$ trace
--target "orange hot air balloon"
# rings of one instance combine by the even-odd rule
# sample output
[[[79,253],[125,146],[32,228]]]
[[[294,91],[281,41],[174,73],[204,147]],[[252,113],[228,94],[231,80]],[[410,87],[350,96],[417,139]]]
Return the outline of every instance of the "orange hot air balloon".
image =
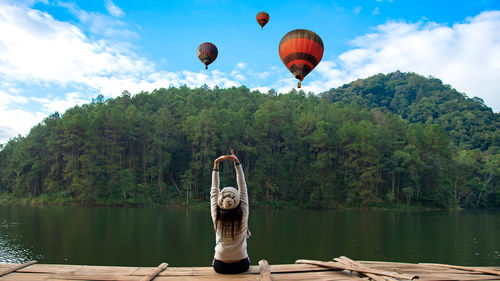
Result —
[[[310,73],[318,64],[322,58],[324,50],[324,46],[321,38],[315,33],[311,31],[303,29],[297,29],[287,33],[281,40],[279,46],[279,54],[281,59],[285,65],[299,81],[298,84],[298,88],[301,88],[301,83],[306,75]]]
[[[258,23],[261,27],[261,29],[268,23],[269,19],[269,14],[267,12],[261,11],[263,12],[259,12],[256,16],[256,19]]]
[[[197,50],[197,55],[200,60],[204,65],[205,63],[205,69],[208,69],[208,65],[212,63],[216,59],[218,55],[218,51],[216,46],[213,44],[209,42],[205,42],[200,45]]]

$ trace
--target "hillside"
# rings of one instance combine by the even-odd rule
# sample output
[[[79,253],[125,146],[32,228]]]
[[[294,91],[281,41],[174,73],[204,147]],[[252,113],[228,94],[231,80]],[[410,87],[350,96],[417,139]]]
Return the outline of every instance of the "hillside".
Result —
[[[234,149],[243,164],[252,201],[268,205],[291,205],[313,208],[332,207],[408,206],[415,205],[437,208],[467,208],[500,207],[500,161],[498,129],[499,117],[477,99],[469,99],[433,78],[425,78],[415,74],[398,72],[356,81],[318,96],[295,91],[278,95],[271,91],[265,94],[243,87],[226,89],[190,88],[186,87],[163,89],[131,95],[125,91],[120,97],[105,100],[100,95],[91,103],[69,109],[64,114],[54,113],[33,128],[27,136],[12,139],[0,150],[0,192],[21,198],[31,197],[44,203],[121,204],[182,204],[196,200],[204,202],[208,200],[213,159]],[[234,172],[229,164],[221,169],[221,185],[233,185]]]
[[[426,123],[437,124],[444,128],[457,146],[464,148],[487,150],[491,147],[498,147],[500,143],[500,114],[492,112],[491,108],[487,107],[481,99],[476,97],[470,98],[454,89],[448,85],[444,85],[438,78],[427,78],[414,73],[403,73],[398,71],[386,75],[380,74],[364,79],[360,79],[322,94],[324,99],[334,102],[341,101],[347,104],[356,103],[365,108],[372,108],[390,112],[400,115],[411,123]]]

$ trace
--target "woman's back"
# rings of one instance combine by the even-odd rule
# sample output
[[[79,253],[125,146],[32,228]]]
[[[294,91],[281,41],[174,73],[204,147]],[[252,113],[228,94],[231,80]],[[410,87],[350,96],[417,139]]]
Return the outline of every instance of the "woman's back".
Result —
[[[211,205],[211,214],[216,235],[216,242],[214,258],[214,269],[218,272],[220,272],[216,267],[216,263],[232,270],[220,270],[224,273],[236,273],[248,270],[249,262],[247,248],[247,241],[249,209],[247,188],[243,170],[238,160],[232,151],[232,155],[222,156],[216,159],[212,175],[212,183],[210,195]],[[218,162],[231,159],[235,162],[236,177],[238,190],[232,187],[226,187],[219,192],[219,179]],[[241,262],[245,264],[241,268]]]

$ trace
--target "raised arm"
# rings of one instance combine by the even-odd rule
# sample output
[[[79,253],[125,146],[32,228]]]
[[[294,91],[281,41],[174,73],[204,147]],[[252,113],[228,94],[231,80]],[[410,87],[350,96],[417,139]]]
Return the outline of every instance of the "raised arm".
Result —
[[[211,210],[211,214],[213,221],[215,221],[216,215],[217,206],[217,202],[218,198],[220,181],[219,180],[219,162],[224,160],[228,157],[226,156],[221,156],[214,161],[214,163],[212,175],[212,182],[210,194]]]
[[[242,166],[239,162],[235,162],[235,166],[237,183],[240,197],[240,203],[242,210],[245,214],[248,214],[249,203],[248,200],[248,195],[246,182]]]
[[[212,186],[210,189],[210,208],[212,215],[212,220],[215,221],[215,217],[217,216],[217,198],[219,195],[219,162],[226,160],[232,159],[232,155],[224,155],[214,160],[214,168],[212,172]],[[232,149],[230,153],[233,153]]]
[[[240,203],[242,210],[244,214],[248,214],[248,197],[246,181],[244,175],[243,169],[238,158],[235,155],[233,150],[231,150],[230,161],[231,159],[234,163],[236,172],[236,177],[240,198]]]

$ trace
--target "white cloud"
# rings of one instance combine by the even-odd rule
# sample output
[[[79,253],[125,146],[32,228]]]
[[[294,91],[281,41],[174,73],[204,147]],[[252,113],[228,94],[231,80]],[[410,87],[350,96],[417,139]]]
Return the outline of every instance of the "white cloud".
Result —
[[[237,80],[242,81],[246,80],[246,78],[241,72],[237,70],[233,70],[230,75],[232,75],[230,76]]]
[[[126,28],[126,23],[116,19],[116,17],[108,8],[108,12],[112,15],[86,11],[82,9],[74,2],[58,2],[58,5],[66,9],[79,20],[81,27],[89,30],[93,34],[107,38],[115,39],[120,38],[138,38],[139,36],[137,33]],[[114,13],[119,14],[115,9]]]
[[[356,16],[357,15],[361,12],[362,8],[361,6],[356,6],[353,8],[353,12]]]
[[[236,67],[240,69],[242,69],[246,68],[247,64],[243,62],[240,62],[236,64]]]
[[[379,7],[374,7],[376,8],[372,11],[372,15],[376,15],[380,14],[380,10]]]
[[[11,95],[5,92],[1,91],[0,92],[0,110],[4,110],[6,109],[8,104],[12,103],[16,103],[25,104],[27,101],[28,100],[24,97],[15,95]]]
[[[266,87],[257,87],[249,89],[252,91],[259,91],[261,93],[266,93],[272,88]]]
[[[119,17],[124,15],[124,12],[110,0],[106,0],[105,3],[106,10],[113,16],[115,17]]]
[[[340,6],[335,2],[332,3],[334,7],[337,12],[344,12],[345,8],[341,6]]]
[[[30,100],[34,101],[39,103],[42,111],[44,113],[48,112],[51,113],[58,111],[60,113],[64,113],[65,110],[76,105],[81,105],[90,102],[85,96],[78,92],[69,92],[62,98],[58,96],[51,98],[41,98],[31,97]]]
[[[55,83],[59,84],[74,83],[80,83],[90,85],[95,77],[106,76],[117,74],[149,71],[153,68],[152,64],[144,59],[118,51],[106,41],[93,41],[86,37],[78,28],[73,25],[55,20],[48,14],[21,6],[12,6],[0,4],[0,61],[0,74],[9,80]]]
[[[326,61],[321,62],[315,71],[319,74],[320,78],[307,84],[319,91],[325,90],[359,78],[367,77],[379,73],[386,73],[398,70],[418,73],[427,76],[433,76],[439,78],[445,83],[451,85],[459,91],[465,93],[470,97],[477,96],[484,99],[485,103],[497,113],[500,109],[500,97],[497,85],[500,71],[500,11],[488,11],[467,19],[462,23],[457,23],[451,26],[428,22],[409,23],[405,22],[388,22],[377,27],[375,32],[361,36],[352,41],[354,48],[340,55],[337,61],[339,66],[335,66]]]
[[[32,126],[40,121],[44,116],[43,114],[35,113],[31,113],[23,110],[17,109],[11,109],[10,105],[17,104],[24,104],[28,101],[25,97],[13,95],[7,93],[0,90],[0,144],[5,143],[11,138],[22,132],[23,133],[28,132]]]
[[[199,87],[205,84],[210,87],[220,86],[225,88],[228,87],[239,86],[242,84],[237,80],[245,80],[244,76],[238,72],[230,74],[216,70],[202,70],[198,72],[194,72],[185,70],[176,72],[161,71],[146,73],[140,76],[134,74],[122,75],[118,75],[110,77],[95,77],[93,80],[94,83],[100,85],[99,92],[105,95],[114,97],[119,96],[125,89],[133,94],[143,91],[151,91],[160,88],[177,87],[185,85],[192,88]]]
[[[263,71],[265,72],[259,72],[255,73],[255,76],[259,78],[260,79],[265,79],[270,76],[271,73],[267,71]]]
[[[344,70],[339,70],[337,65],[333,62],[329,61],[325,61],[318,64],[313,75],[319,76],[319,79],[314,79],[310,82],[303,83],[303,90],[307,92],[311,91],[312,92],[319,93],[326,90],[337,87],[342,84],[346,82],[346,78],[347,74]]]
[[[39,112],[32,113],[24,110],[17,109],[13,110],[6,109],[8,110],[0,110],[0,120],[3,120],[0,124],[0,144],[5,143],[11,138],[19,134],[26,134],[31,128],[42,120],[47,115]]]

